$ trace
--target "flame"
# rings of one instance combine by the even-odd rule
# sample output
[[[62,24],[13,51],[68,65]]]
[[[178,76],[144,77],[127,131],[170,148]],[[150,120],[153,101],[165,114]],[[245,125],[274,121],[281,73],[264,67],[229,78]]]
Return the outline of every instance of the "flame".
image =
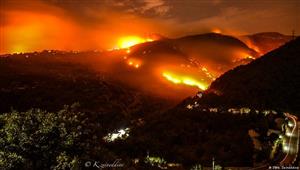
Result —
[[[152,39],[146,38],[147,39],[137,36],[125,36],[127,37],[123,37],[118,40],[118,47],[121,48],[130,48],[130,47],[135,45],[138,44],[146,42],[153,41]]]
[[[210,73],[206,67],[202,67],[202,69],[201,69],[206,75],[208,77],[212,80],[215,80],[217,78],[212,74]]]
[[[171,82],[175,84],[182,84],[190,86],[195,86],[202,90],[206,90],[207,89],[207,85],[206,85],[195,79],[191,77],[183,75],[176,75],[169,72],[163,72],[163,77],[164,77]]]
[[[255,57],[254,57],[250,55],[246,56],[246,59],[250,59],[255,60]]]
[[[132,67],[136,68],[136,69],[140,67],[142,63],[142,62],[143,61],[139,60],[133,58],[131,58],[127,60],[127,64]]]
[[[252,43],[250,42],[246,45],[251,49],[252,49],[256,52],[261,56],[263,55],[263,54],[259,48]]]
[[[253,50],[259,54],[259,56],[262,56],[264,54],[260,49],[259,47],[255,45],[252,41],[246,38],[240,38],[240,40],[244,42],[248,47],[249,48]]]
[[[221,29],[215,28],[211,30],[212,33],[221,34],[223,32],[220,30]]]

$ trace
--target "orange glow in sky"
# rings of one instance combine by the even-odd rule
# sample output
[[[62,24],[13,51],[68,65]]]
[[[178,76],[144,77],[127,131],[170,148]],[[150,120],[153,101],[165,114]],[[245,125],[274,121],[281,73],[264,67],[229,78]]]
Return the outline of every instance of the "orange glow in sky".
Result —
[[[1,44],[0,53],[10,53],[34,51],[39,51],[47,49],[64,49],[68,48],[73,49],[77,49],[78,45],[70,42],[75,41],[76,29],[73,23],[66,19],[62,19],[51,15],[43,14],[40,13],[11,11],[4,14],[8,20],[6,24],[0,27],[0,31],[4,34],[1,34],[1,40],[6,43]],[[22,19],[19,18],[22,17]]]
[[[0,54],[9,53],[31,52],[54,49],[67,51],[72,50],[83,50],[106,49],[112,48],[113,49],[128,48],[134,45],[145,42],[152,41],[152,39],[147,38],[144,36],[138,36],[148,32],[148,28],[144,22],[137,19],[134,23],[126,24],[129,22],[124,22],[117,28],[114,24],[118,21],[114,20],[111,20],[111,24],[103,25],[104,24],[85,25],[77,22],[73,18],[58,10],[49,9],[50,12],[46,13],[38,11],[14,10],[4,11],[2,15],[4,16],[6,22],[0,23]],[[129,48],[127,53],[130,53]],[[131,32],[137,32],[134,34]]]

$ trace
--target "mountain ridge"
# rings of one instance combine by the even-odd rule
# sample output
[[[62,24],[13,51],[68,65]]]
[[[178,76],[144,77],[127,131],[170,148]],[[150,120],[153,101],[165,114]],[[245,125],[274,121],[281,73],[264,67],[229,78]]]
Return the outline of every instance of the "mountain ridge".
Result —
[[[298,104],[300,100],[300,93],[298,89],[300,80],[299,81],[300,73],[300,60],[299,56],[300,50],[300,38],[298,38],[268,53],[260,58],[253,61],[246,65],[239,66],[225,73],[213,82],[205,93],[205,97],[198,101],[206,104],[219,105],[226,104],[224,105],[241,106],[246,105],[252,107],[281,109],[285,110],[298,111],[300,110]],[[213,102],[214,100],[218,102]]]

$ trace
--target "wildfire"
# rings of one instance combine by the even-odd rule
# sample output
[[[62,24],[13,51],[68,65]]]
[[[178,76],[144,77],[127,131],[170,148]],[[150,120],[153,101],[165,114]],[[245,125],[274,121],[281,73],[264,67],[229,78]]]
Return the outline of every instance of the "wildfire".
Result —
[[[259,48],[260,47],[258,47],[254,44],[248,39],[244,38],[239,39],[244,42],[248,47],[256,52],[261,56],[264,54]]]
[[[204,84],[193,78],[188,76],[176,75],[169,72],[163,72],[163,77],[164,77],[171,82],[175,84],[182,84],[190,86],[195,86],[202,90],[203,90],[207,89],[207,85]]]
[[[127,62],[128,65],[135,68],[139,68],[140,67],[142,62],[140,60],[134,59],[130,58],[132,59],[128,59]]]
[[[119,48],[130,48],[130,47],[135,45],[138,44],[146,42],[153,41],[152,39],[147,38],[145,39],[141,37],[137,36],[125,36],[127,37],[123,37],[118,40],[118,44]]]
[[[220,29],[216,28],[215,28],[210,31],[217,34],[221,34],[222,32]]]
[[[202,67],[202,69],[201,69],[206,75],[208,77],[212,80],[213,80],[217,79],[210,73],[206,67]]]
[[[252,50],[256,51],[261,57],[263,54],[259,48],[253,44],[252,43],[248,43],[250,44],[247,44],[249,48],[254,49]]]
[[[255,59],[253,56],[249,55],[245,57],[248,59],[256,60]]]

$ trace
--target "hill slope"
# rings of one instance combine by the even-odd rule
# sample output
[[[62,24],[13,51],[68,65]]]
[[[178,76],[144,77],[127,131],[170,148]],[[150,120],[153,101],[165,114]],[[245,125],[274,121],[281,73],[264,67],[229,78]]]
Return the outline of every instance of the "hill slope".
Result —
[[[266,54],[268,52],[272,51],[272,50],[277,48],[293,39],[293,37],[288,35],[284,35],[276,32],[261,32],[263,33],[258,33],[244,36],[244,38],[248,38],[248,39],[252,45],[256,46],[262,54]]]
[[[100,117],[104,124],[108,126],[117,126],[137,117],[146,116],[146,114],[153,114],[162,110],[169,106],[171,102],[148,95],[136,89],[131,88],[107,76],[106,74],[94,71],[89,67],[74,61],[76,59],[69,58],[65,55],[59,56],[47,56],[42,53],[36,55],[32,54],[24,54],[16,55],[0,59],[0,114],[15,109],[19,111],[25,111],[32,108],[40,108],[49,111],[57,111],[63,108],[64,105],[71,105],[77,101],[80,105],[80,110],[91,114],[91,117]]]
[[[202,100],[198,100],[202,103],[217,105],[244,106],[246,105],[252,107],[267,108],[271,108],[283,110],[299,111],[300,109],[299,105],[300,97],[299,85],[300,81],[300,60],[299,56],[300,52],[300,38],[296,39],[252,62],[248,65],[240,66],[232,70],[227,72],[212,83],[210,87],[206,92],[206,94]]]

